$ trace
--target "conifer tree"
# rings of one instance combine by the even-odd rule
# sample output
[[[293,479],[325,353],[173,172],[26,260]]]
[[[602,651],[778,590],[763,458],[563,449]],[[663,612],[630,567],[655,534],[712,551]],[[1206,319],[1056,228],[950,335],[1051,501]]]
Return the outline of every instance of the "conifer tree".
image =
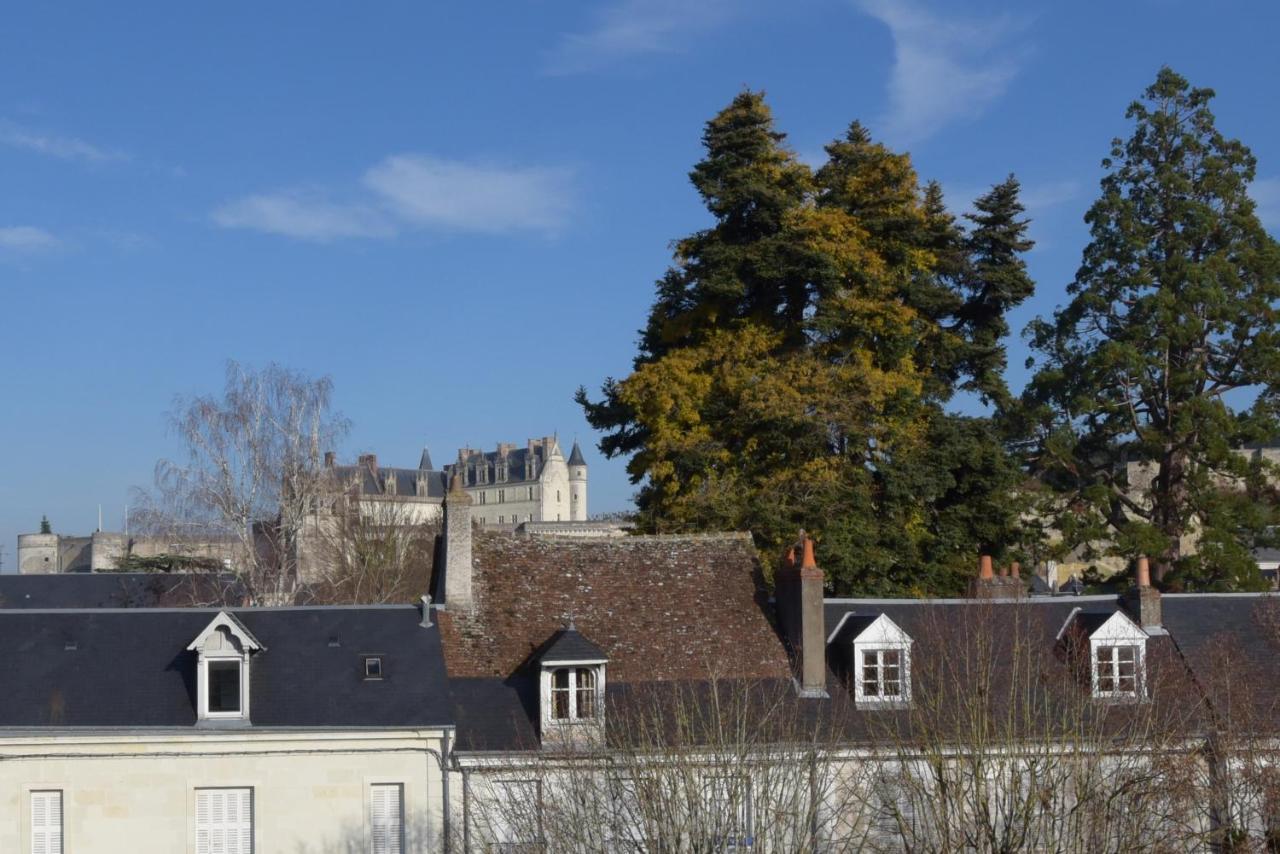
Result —
[[[1276,522],[1273,467],[1240,449],[1280,436],[1280,354],[1276,308],[1280,295],[1280,248],[1261,226],[1247,188],[1255,173],[1255,159],[1244,145],[1221,134],[1209,109],[1213,91],[1193,87],[1167,67],[1125,115],[1135,123],[1130,138],[1114,140],[1099,198],[1085,217],[1092,234],[1064,308],[1028,327],[1040,364],[1023,398],[1034,469],[1058,491],[1058,526],[1072,543],[1107,541],[1113,554],[1153,554],[1157,577],[1174,586],[1247,589],[1261,584],[1250,550],[1270,542]]]
[[[628,454],[642,528],[658,531],[747,529],[769,555],[804,527],[824,539],[824,564],[837,591],[941,593],[956,591],[979,549],[1010,545],[1017,519],[1006,498],[1016,473],[987,420],[946,415],[941,408],[972,361],[971,328],[984,330],[988,362],[998,364],[1003,352],[989,332],[999,313],[1019,300],[996,288],[976,287],[989,270],[969,263],[966,235],[946,210],[936,184],[923,190],[908,156],[888,150],[857,123],[827,148],[828,162],[814,175],[787,150],[761,95],[747,92],[709,122],[703,139],[707,155],[690,175],[714,219],[712,226],[676,243],[675,263],[661,280],[630,376],[605,382],[603,398],[593,402],[581,388],[577,396],[607,455]],[[966,314],[966,285],[972,285],[988,302]]]

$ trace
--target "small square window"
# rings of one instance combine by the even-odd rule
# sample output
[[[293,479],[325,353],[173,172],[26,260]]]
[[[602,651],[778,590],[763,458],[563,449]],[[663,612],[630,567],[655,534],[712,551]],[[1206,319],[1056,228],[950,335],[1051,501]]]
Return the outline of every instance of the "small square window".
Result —
[[[370,656],[364,658],[364,664],[365,678],[369,680],[379,679],[383,678],[383,665],[382,658],[377,656]]]

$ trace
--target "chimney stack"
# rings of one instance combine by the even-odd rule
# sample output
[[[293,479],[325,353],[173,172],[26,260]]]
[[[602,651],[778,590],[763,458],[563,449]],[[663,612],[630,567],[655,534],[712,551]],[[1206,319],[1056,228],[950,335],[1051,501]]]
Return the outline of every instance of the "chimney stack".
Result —
[[[797,546],[789,549],[776,577],[776,598],[779,620],[800,670],[799,691],[801,697],[826,697],[826,646],[823,602],[824,576],[816,563],[813,540],[802,532],[798,548],[801,556],[798,565],[796,559]]]
[[[444,543],[445,607],[454,610],[471,610],[473,605],[472,594],[472,544],[471,497],[463,490],[461,474],[454,474],[444,502]]]
[[[334,468],[336,463],[336,453],[333,451],[326,451],[324,455],[324,468]]]
[[[982,599],[1007,599],[1018,598],[1026,594],[1019,575],[1020,569],[1013,569],[1016,564],[1002,568],[998,577],[993,570],[992,555],[982,554],[979,560],[979,569],[977,577],[970,582],[969,592],[971,598]]]
[[[378,466],[376,454],[366,454],[358,456],[358,464],[361,466],[366,466],[376,475],[378,468]]]
[[[1125,604],[1134,616],[1142,629],[1149,632],[1162,632],[1162,616],[1161,593],[1151,585],[1149,561],[1146,556],[1139,556],[1135,563],[1135,584],[1125,596]]]

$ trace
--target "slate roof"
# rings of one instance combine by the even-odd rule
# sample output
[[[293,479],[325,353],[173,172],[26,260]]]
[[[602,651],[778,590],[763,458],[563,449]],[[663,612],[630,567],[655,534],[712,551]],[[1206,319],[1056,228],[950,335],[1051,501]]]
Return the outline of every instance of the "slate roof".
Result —
[[[0,574],[0,609],[61,608],[134,608],[179,607],[198,605],[241,605],[245,598],[243,589],[232,575],[193,573],[64,573],[37,575]]]
[[[418,476],[427,475],[427,498],[442,499],[447,489],[445,472],[403,468],[379,467],[376,472],[368,465],[356,465],[354,466],[336,466],[331,469],[343,489],[353,482],[361,495],[382,495],[387,494],[404,497],[418,497],[416,484]],[[395,492],[385,493],[389,473],[395,476]]]
[[[585,466],[586,462],[580,448],[579,444],[575,439],[567,464],[571,466]]]
[[[6,663],[0,682],[0,730],[28,727],[194,727],[196,723],[196,654],[185,649],[218,613],[218,609],[0,610],[0,652]],[[442,726],[452,722],[448,689],[437,629],[420,627],[421,613],[414,606],[231,608],[231,613],[267,648],[252,658],[250,712],[252,727],[383,728]],[[364,655],[382,656],[383,679],[364,680]]]
[[[481,452],[476,450],[461,464],[464,470],[482,461],[493,469],[484,485],[501,486],[536,481],[544,465],[545,455],[541,447],[536,447],[532,451],[526,447],[510,449],[506,455],[506,480],[500,481],[497,476],[497,466],[501,464],[502,456],[498,451]],[[534,459],[534,478],[526,480],[526,460],[532,452]],[[444,466],[444,473],[450,477],[459,467],[458,462]],[[478,485],[469,473],[466,485],[471,486]]]
[[[643,683],[730,679],[790,679],[790,664],[770,618],[771,609],[750,535],[744,534],[688,536],[643,536],[606,539],[555,538],[514,533],[475,532],[473,544],[473,614],[447,609],[438,616],[459,726],[461,750],[510,749],[524,745],[537,720],[536,682],[531,683],[548,642],[555,644],[570,614],[581,637],[608,660],[606,682],[609,694]]]
[[[548,662],[563,661],[576,662],[597,661],[607,659],[606,654],[596,645],[587,639],[574,628],[570,627],[556,632],[537,656],[538,662]]]

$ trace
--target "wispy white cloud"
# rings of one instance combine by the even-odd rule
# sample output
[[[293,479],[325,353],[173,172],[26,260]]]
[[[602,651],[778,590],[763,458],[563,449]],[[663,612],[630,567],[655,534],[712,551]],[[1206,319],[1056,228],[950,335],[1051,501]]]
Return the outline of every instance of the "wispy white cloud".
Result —
[[[60,241],[50,232],[41,228],[29,226],[0,227],[0,250],[9,250],[17,252],[34,252],[52,249],[58,245]]]
[[[385,158],[364,172],[360,190],[351,202],[336,202],[320,190],[285,190],[246,196],[218,207],[212,214],[213,221],[224,228],[240,228],[320,242],[349,238],[390,238],[404,231],[419,230],[497,234],[523,231],[553,234],[566,225],[573,207],[572,172],[562,168],[504,166],[446,159],[423,154],[401,154]]]
[[[1023,186],[1020,197],[1027,210],[1034,215],[1039,212],[1062,205],[1079,197],[1082,189],[1080,182],[1074,179],[1064,179]]]
[[[384,201],[391,210],[409,224],[427,228],[463,231],[497,233],[525,230],[555,232],[566,223],[571,203],[571,174],[566,169],[532,168],[474,164],[421,155],[399,155],[386,158],[366,173],[364,183]]]
[[[593,26],[584,32],[564,34],[546,56],[545,72],[554,76],[594,71],[606,65],[647,54],[679,52],[685,49],[693,38],[725,21],[742,2],[735,4],[727,0],[698,0],[692,3],[687,0],[616,0],[597,9]]]
[[[5,120],[0,120],[0,145],[23,150],[54,158],[94,163],[128,160],[128,155],[94,145],[79,138],[34,130]]]
[[[213,222],[225,228],[239,228],[319,242],[356,237],[388,237],[396,231],[378,212],[360,204],[344,204],[332,202],[316,191],[285,190],[276,192],[251,195],[228,203],[216,209],[212,214]]]
[[[980,20],[947,16],[927,10],[913,0],[858,0],[859,8],[888,27],[893,37],[895,57],[889,83],[889,108],[885,120],[885,134],[899,142],[913,142],[927,138],[951,122],[976,117],[1004,93],[1016,75],[1026,51],[1011,43],[1025,29],[1026,21],[1006,14]]]

